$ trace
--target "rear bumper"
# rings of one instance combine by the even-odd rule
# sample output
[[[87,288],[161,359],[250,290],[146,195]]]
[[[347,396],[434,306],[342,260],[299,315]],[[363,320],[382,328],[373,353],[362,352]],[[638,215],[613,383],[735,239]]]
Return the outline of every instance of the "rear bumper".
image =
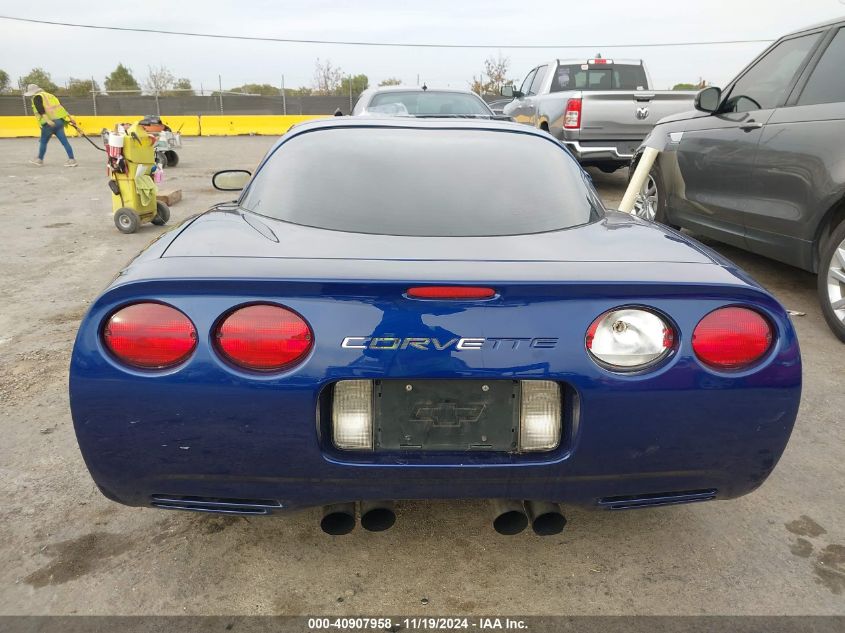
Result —
[[[584,348],[584,334],[594,316],[629,300],[606,296],[592,285],[584,285],[582,296],[548,297],[542,302],[444,310],[409,329],[406,321],[415,311],[431,314],[430,306],[409,306],[392,322],[371,304],[291,295],[284,302],[313,324],[316,342],[307,360],[287,373],[257,376],[232,369],[207,344],[215,320],[233,305],[262,298],[260,293],[238,295],[172,292],[155,293],[191,317],[202,339],[192,357],[176,369],[149,373],[122,367],[103,350],[99,326],[115,307],[139,295],[132,287],[119,288],[96,302],[80,327],[70,366],[70,403],[79,446],[93,478],[109,498],[133,506],[153,506],[158,497],[270,500],[272,512],[356,500],[488,498],[536,499],[597,508],[607,507],[607,497],[640,497],[692,491],[715,491],[707,497],[730,498],[746,494],[761,484],[773,469],[788,442],[801,398],[801,364],[796,335],[783,309],[772,298],[752,288],[732,288],[729,299],[714,289],[664,287],[642,300],[643,287],[635,288],[638,299],[672,317],[680,334],[676,352],[660,367],[641,375],[616,375],[595,365]],[[344,453],[332,448],[327,429],[330,412],[325,395],[335,381],[351,379],[552,380],[564,385],[563,440],[555,452],[518,455],[501,452],[424,453],[420,452]],[[690,351],[693,327],[705,313],[741,297],[767,314],[778,334],[770,353],[756,367],[729,375],[707,370]],[[560,336],[556,349],[500,346],[471,352],[408,352],[342,348],[341,341],[348,335],[380,336],[431,331],[440,337],[473,335],[483,322],[488,333],[519,337]]]
[[[155,389],[136,380],[114,379],[106,383],[72,374],[72,404],[79,444],[93,478],[109,498],[133,506],[156,506],[156,498],[272,499],[272,512],[347,501],[393,499],[509,498],[546,500],[600,509],[612,507],[613,498],[675,495],[682,492],[712,491],[706,498],[733,498],[758,488],[772,470],[786,446],[797,412],[801,377],[788,365],[778,363],[770,371],[780,374],[780,385],[726,389],[700,388],[708,378],[695,371],[666,376],[649,390],[597,389],[581,383],[567,392],[563,443],[555,452],[520,455],[497,453],[438,454],[417,452],[343,453],[332,448],[324,431],[326,414],[317,389],[261,384],[170,385]]]
[[[613,163],[617,163],[621,165],[629,164],[634,155],[633,153],[621,152],[618,146],[609,144],[605,145],[585,145],[577,141],[564,141],[564,143],[571,153],[582,163],[598,163],[602,162]]]

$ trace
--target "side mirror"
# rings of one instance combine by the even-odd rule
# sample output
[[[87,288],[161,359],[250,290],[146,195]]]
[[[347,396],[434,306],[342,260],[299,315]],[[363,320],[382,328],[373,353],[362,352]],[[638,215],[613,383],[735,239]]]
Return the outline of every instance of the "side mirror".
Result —
[[[212,184],[215,189],[222,191],[241,191],[247,184],[251,176],[251,172],[244,170],[223,170],[215,173],[212,177]]]
[[[503,85],[500,89],[500,94],[504,97],[513,99],[514,98],[518,98],[524,95],[512,85]]]
[[[720,88],[712,86],[703,89],[696,94],[694,101],[694,107],[698,110],[705,112],[712,113],[717,110],[721,102],[722,92]]]

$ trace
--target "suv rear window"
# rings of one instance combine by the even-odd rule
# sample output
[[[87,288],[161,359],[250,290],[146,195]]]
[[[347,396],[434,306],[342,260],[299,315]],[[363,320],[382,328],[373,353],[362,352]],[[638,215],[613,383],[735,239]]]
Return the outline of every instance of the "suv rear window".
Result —
[[[404,236],[485,236],[526,234],[563,229],[591,222],[602,216],[604,207],[581,169],[564,148],[544,138],[525,133],[477,129],[390,127],[333,127],[302,133],[285,141],[272,152],[242,196],[240,206],[251,211],[290,223],[339,231]]]
[[[648,89],[648,82],[643,65],[620,64],[616,65],[588,66],[585,70],[584,65],[562,65],[557,68],[556,76],[552,83],[551,92],[557,92],[571,90],[643,90]]]

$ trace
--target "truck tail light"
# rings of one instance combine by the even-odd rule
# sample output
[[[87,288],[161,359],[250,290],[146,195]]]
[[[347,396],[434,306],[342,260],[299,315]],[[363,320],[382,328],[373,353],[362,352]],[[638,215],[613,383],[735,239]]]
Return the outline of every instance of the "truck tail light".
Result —
[[[130,305],[120,309],[111,315],[105,324],[102,333],[103,342],[108,350],[120,361],[128,366],[145,369],[162,369],[172,367],[186,360],[197,346],[197,335],[194,325],[187,316],[175,308],[161,303],[142,302]]]
[[[255,304],[236,309],[223,319],[216,328],[215,337],[216,348],[223,357],[235,365],[250,370],[266,372],[278,371],[289,368],[304,358],[313,346],[313,334],[307,322],[295,312],[281,306],[269,304]]]
[[[567,102],[564,117],[564,129],[579,129],[581,125],[582,103],[582,98],[570,98]]]
[[[744,307],[731,306],[718,309],[705,316],[698,324],[693,333],[692,343],[695,354],[705,365],[722,370],[738,370],[748,367],[764,356],[771,347],[773,339],[772,329],[768,321],[756,311]]]
[[[608,311],[597,318],[589,327],[586,337],[586,347],[591,357],[601,365],[616,371],[635,371],[651,365],[669,354],[674,345],[675,333],[671,325],[652,311],[636,308],[621,308]]]
[[[593,65],[597,65],[612,64],[614,60],[603,58],[596,58],[588,60],[588,64]]]

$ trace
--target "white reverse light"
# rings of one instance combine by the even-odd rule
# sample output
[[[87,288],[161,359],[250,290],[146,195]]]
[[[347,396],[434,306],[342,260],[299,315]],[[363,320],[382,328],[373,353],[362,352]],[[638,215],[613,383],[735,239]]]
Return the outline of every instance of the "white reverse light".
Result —
[[[332,414],[333,442],[337,448],[349,450],[371,450],[373,446],[372,419],[372,380],[347,380],[337,382],[334,387],[333,408]]]
[[[552,381],[527,380],[520,381],[521,389],[519,444],[520,451],[539,451],[555,449],[559,444],[561,435],[561,398],[559,385]]]

